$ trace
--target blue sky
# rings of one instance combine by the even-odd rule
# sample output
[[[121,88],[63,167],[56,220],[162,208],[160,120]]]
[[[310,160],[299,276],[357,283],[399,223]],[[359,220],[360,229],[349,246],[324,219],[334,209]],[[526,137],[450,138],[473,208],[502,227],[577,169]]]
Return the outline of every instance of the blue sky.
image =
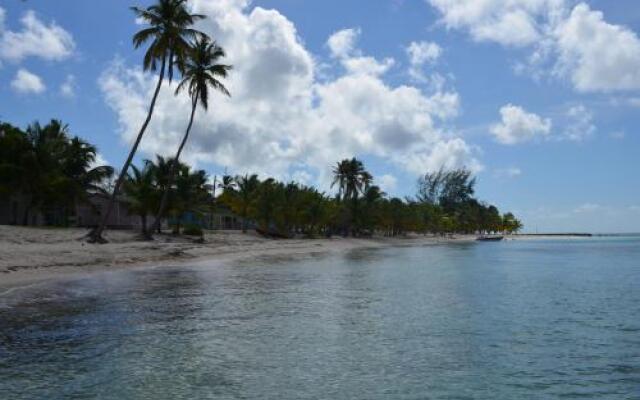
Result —
[[[229,85],[233,98],[214,97],[210,112],[198,114],[193,138],[185,158],[214,175],[227,169],[233,173],[260,172],[327,186],[331,163],[353,154],[363,159],[387,192],[397,196],[413,195],[419,173],[442,166],[468,166],[478,173],[478,196],[522,217],[527,231],[640,232],[639,136],[635,129],[640,121],[640,5],[633,1],[512,0],[506,7],[502,1],[443,0],[311,1],[289,0],[191,0],[192,7],[210,17],[199,27],[219,40],[235,69]],[[114,0],[107,2],[28,0],[1,0],[0,9],[0,119],[22,126],[36,120],[59,118],[70,124],[72,132],[98,145],[102,159],[120,166],[144,113],[154,77],[139,70],[142,52],[132,50],[131,35],[140,28],[127,7],[151,3]],[[158,115],[144,140],[140,159],[172,151],[188,120],[188,99],[175,97],[167,86],[159,101]]]

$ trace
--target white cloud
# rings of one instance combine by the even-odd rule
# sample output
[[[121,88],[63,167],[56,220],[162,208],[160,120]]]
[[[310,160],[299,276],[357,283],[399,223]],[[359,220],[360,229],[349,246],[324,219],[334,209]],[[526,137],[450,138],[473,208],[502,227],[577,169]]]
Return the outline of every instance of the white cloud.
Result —
[[[577,105],[576,106],[570,107],[566,115],[568,119],[568,122],[564,132],[564,138],[573,141],[582,141],[592,136],[596,131],[596,126],[592,123],[593,115],[584,105]]]
[[[385,174],[377,178],[377,183],[384,192],[390,195],[396,190],[397,186],[397,178],[394,176],[389,174]]]
[[[422,70],[425,64],[433,64],[439,59],[442,53],[442,48],[437,43],[424,41],[420,42],[413,42],[405,49],[409,58],[410,67],[409,68],[409,75],[414,79],[421,82],[427,81],[427,79]]]
[[[410,63],[413,65],[423,65],[427,63],[433,63],[437,61],[440,57],[442,53],[442,49],[437,43],[431,42],[427,42],[423,41],[421,42],[413,42],[408,46],[406,50],[410,58]]]
[[[559,78],[568,78],[578,92],[602,92],[632,90],[640,90],[640,39],[635,32],[623,26],[607,23],[602,12],[591,9],[584,1],[572,7],[573,1],[559,0],[426,0],[442,14],[442,22],[449,28],[467,30],[474,40],[495,42],[505,46],[527,47],[533,49],[527,61],[516,63],[516,72],[525,72],[537,79],[549,72]]]
[[[46,87],[43,82],[41,78],[37,75],[32,73],[25,69],[19,69],[14,79],[11,83],[11,87],[17,92],[21,94],[39,94],[45,91]]]
[[[76,83],[75,76],[71,74],[69,74],[61,85],[60,88],[60,95],[66,98],[71,98],[75,97],[76,87]]]
[[[96,153],[96,155],[95,159],[89,166],[89,168],[94,168],[102,166],[106,166],[110,165],[108,161],[105,159],[101,153]]]
[[[331,35],[327,41],[327,45],[333,58],[337,58],[348,73],[356,75],[358,74],[379,76],[384,74],[396,64],[394,58],[386,58],[381,61],[369,56],[364,56],[361,50],[357,48],[357,42],[361,33],[360,28],[350,28],[341,30]]]
[[[22,31],[16,31],[6,30],[4,23],[4,10],[0,14],[0,59],[3,59],[15,62],[19,62],[28,57],[38,57],[47,60],[52,60],[57,61],[65,59],[72,55],[75,48],[75,44],[72,35],[54,22],[46,24],[39,19],[33,11],[27,11],[21,20],[22,27]]]
[[[591,10],[587,4],[581,2],[573,10],[568,18],[556,28],[554,34],[557,40],[557,49],[559,56],[557,67],[557,72],[563,76],[569,76],[578,91],[585,92],[623,90],[635,90],[640,89],[640,40],[634,32],[624,27],[607,23],[602,12]]]
[[[562,0],[426,0],[442,14],[442,21],[447,28],[464,29],[468,31],[473,39],[477,41],[492,41],[508,46],[522,46],[534,44],[541,36],[545,28],[545,21],[555,15],[561,8]]]
[[[192,2],[196,11],[210,17],[200,23],[199,28],[217,38],[229,52],[227,62],[234,65],[234,70],[226,83],[233,97],[215,96],[209,113],[199,109],[185,158],[189,162],[206,162],[229,168],[234,173],[258,171],[287,180],[299,170],[314,175],[313,180],[325,186],[329,181],[330,166],[339,159],[354,156],[374,155],[417,174],[451,164],[482,168],[475,157],[475,150],[461,139],[445,135],[439,126],[442,121],[458,114],[459,98],[456,92],[438,92],[427,94],[412,86],[391,86],[382,80],[381,75],[391,62],[376,60],[360,53],[354,41],[342,47],[334,46],[346,71],[335,77],[322,81],[317,78],[319,67],[298,36],[294,24],[276,11],[258,7],[248,8],[243,0],[197,0]],[[100,84],[107,103],[117,114],[123,140],[132,141],[145,114],[155,81],[154,77],[117,62],[101,76]],[[140,149],[147,155],[164,154],[174,149],[186,126],[189,112],[189,99],[185,96],[173,96],[174,87],[164,86],[153,119]]]
[[[537,137],[544,137],[550,135],[552,123],[550,119],[544,119],[537,115],[526,111],[520,107],[509,104],[502,107],[500,111],[502,119],[500,123],[493,125],[490,130],[497,141],[503,144],[511,145],[529,141]]]
[[[360,28],[350,28],[348,29],[344,29],[336,32],[329,37],[327,44],[333,57],[339,58],[343,58],[351,56],[355,49],[356,42],[361,33]]]
[[[386,58],[381,61],[379,61],[372,57],[354,57],[350,58],[346,58],[342,60],[342,64],[349,73],[354,74],[359,74],[379,76],[384,74],[395,65],[395,60],[391,58]]]

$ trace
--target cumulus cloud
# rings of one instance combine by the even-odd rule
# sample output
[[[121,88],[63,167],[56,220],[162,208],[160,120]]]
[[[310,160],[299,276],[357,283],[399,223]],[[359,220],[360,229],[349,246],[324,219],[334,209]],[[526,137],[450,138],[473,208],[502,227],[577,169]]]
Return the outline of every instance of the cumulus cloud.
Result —
[[[500,108],[501,122],[496,124],[491,127],[490,132],[499,143],[510,145],[526,142],[536,138],[548,136],[551,132],[552,123],[550,119],[545,119],[533,113],[529,113],[521,107],[509,104]]]
[[[362,51],[357,48],[357,42],[361,33],[361,29],[351,28],[341,30],[331,35],[327,41],[327,46],[330,50],[331,56],[338,59],[347,72],[351,74],[374,75],[376,76],[385,74],[391,68],[396,64],[394,58],[386,58],[382,60],[378,60],[374,57],[362,55]]]
[[[65,59],[72,55],[75,48],[75,43],[71,34],[54,22],[47,24],[41,21],[33,11],[27,11],[21,19],[22,30],[18,31],[7,30],[4,23],[5,13],[0,7],[0,58],[14,62],[19,62],[28,57],[36,57],[44,59],[57,61]]]
[[[508,46],[522,46],[534,44],[541,36],[546,20],[556,14],[561,7],[562,0],[445,0],[426,0],[442,14],[442,22],[447,28],[466,29],[475,41],[492,41]]]
[[[358,28],[351,28],[345,29],[336,32],[329,37],[327,44],[333,57],[342,58],[350,56],[355,49],[355,44],[362,31]]]
[[[574,8],[569,17],[558,26],[554,32],[557,42],[557,50],[559,54],[559,59],[557,65],[557,73],[563,76],[569,76],[577,90],[583,92],[626,90],[635,90],[640,89],[640,40],[634,32],[624,27],[607,23],[602,12],[591,10],[587,4],[581,3]]]
[[[339,159],[353,156],[374,155],[416,173],[445,166],[462,164],[480,168],[473,148],[459,138],[451,137],[442,132],[439,124],[458,113],[459,99],[456,92],[425,93],[415,87],[388,85],[381,76],[391,61],[380,61],[362,54],[357,48],[357,35],[328,45],[332,55],[344,66],[344,71],[326,81],[318,79],[318,65],[299,37],[294,24],[277,11],[257,7],[249,8],[245,0],[193,0],[194,10],[210,17],[200,23],[199,28],[218,39],[227,49],[229,62],[235,69],[226,83],[233,97],[215,96],[208,114],[199,109],[185,158],[192,163],[211,163],[238,173],[256,171],[288,180],[299,171],[305,171],[305,179],[325,184],[329,182],[330,166]],[[108,105],[116,112],[124,141],[131,142],[145,114],[156,78],[116,61],[100,78],[100,85]],[[140,149],[147,155],[164,154],[174,149],[186,126],[190,107],[188,96],[173,96],[174,87],[167,85],[162,90],[155,115]]]
[[[11,83],[11,87],[17,92],[21,94],[39,94],[45,91],[46,87],[41,78],[37,75],[32,73],[25,69],[19,69],[17,72],[15,77]]]
[[[423,41],[421,42],[413,42],[405,49],[409,58],[410,67],[409,68],[409,75],[414,79],[422,82],[427,80],[422,68],[427,64],[433,64],[439,59],[442,53],[442,48],[436,43]]]
[[[474,40],[495,42],[505,46],[530,47],[532,51],[526,62],[518,62],[516,71],[525,71],[536,78],[549,72],[559,78],[568,78],[578,92],[602,92],[632,90],[640,89],[640,39],[635,32],[623,26],[607,23],[602,12],[592,9],[584,2],[572,6],[573,2],[562,0],[425,0],[441,13],[443,23],[447,28],[467,30]]]

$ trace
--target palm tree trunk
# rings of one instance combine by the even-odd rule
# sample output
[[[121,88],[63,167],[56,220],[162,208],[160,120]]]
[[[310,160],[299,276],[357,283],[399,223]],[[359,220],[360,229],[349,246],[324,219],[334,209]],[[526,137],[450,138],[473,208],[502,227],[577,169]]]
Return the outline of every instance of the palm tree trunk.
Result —
[[[99,225],[96,229],[89,234],[89,242],[94,243],[106,243],[106,239],[102,238],[102,234],[106,226],[109,217],[111,213],[120,188],[125,179],[127,172],[138,147],[151,119],[164,78],[166,65],[166,57],[163,57],[157,85],[148,111],[148,114],[139,132],[135,142],[123,166],[115,185],[107,207]]]
[[[167,205],[170,189],[173,185],[179,164],[179,158],[188,139],[194,120],[194,118],[197,107],[198,94],[195,95],[192,101],[192,109],[188,126],[182,140],[171,166],[168,183],[163,192],[159,209],[154,222],[150,230],[149,235],[150,236],[160,227],[161,219],[165,211]]]
[[[147,218],[146,213],[140,216],[141,218],[141,222],[142,228],[141,226],[142,235],[145,237],[147,237]]]

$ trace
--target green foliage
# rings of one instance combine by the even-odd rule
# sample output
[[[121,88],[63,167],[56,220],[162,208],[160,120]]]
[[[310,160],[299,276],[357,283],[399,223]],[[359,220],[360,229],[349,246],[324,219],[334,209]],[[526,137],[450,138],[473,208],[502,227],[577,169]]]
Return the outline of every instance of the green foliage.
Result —
[[[177,163],[177,177],[171,182],[169,178],[174,160],[165,158],[157,155],[155,161],[145,159],[143,169],[132,165],[132,171],[128,176],[123,186],[123,194],[131,212],[141,217],[142,232],[145,236],[151,234],[147,230],[147,218],[157,211],[164,192],[168,190],[168,198],[165,217],[171,216],[174,223],[174,233],[180,233],[183,218],[186,213],[192,213],[196,215],[200,215],[207,211],[213,200],[207,184],[208,178],[204,170],[192,170],[188,165]]]
[[[468,170],[440,171],[426,175],[419,181],[417,199],[389,198],[375,183],[360,160],[350,159],[338,163],[334,169],[334,185],[338,185],[338,196],[330,197],[314,188],[294,182],[280,182],[272,178],[260,180],[257,175],[231,176],[226,174],[218,186],[224,192],[215,200],[215,204],[225,204],[243,220],[243,231],[252,225],[274,237],[291,237],[297,235],[312,237],[336,234],[360,236],[378,235],[397,236],[411,232],[439,234],[487,232],[517,233],[523,225],[512,213],[501,214],[495,206],[483,203],[473,197],[475,181]],[[107,166],[92,167],[96,156],[95,147],[70,134],[67,126],[57,120],[43,126],[35,122],[25,132],[8,124],[0,124],[0,196],[20,195],[26,199],[29,211],[46,213],[53,208],[68,210],[76,204],[88,201],[88,194],[101,192],[104,181],[112,175],[113,169]],[[214,202],[206,173],[158,155],[155,160],[146,160],[141,167],[133,167],[126,177],[121,193],[129,205],[130,211],[141,217],[143,234],[147,234],[147,218],[156,211],[164,191],[168,193],[167,211],[162,217],[170,217],[174,224],[174,231],[179,234],[185,215],[198,217],[211,210]],[[184,234],[200,234],[189,222],[184,230]],[[176,172],[174,180],[170,179],[173,168]]]
[[[191,224],[187,224],[189,225],[186,225],[183,231],[183,234],[189,236],[195,236],[202,237],[203,235],[203,231],[201,227],[197,225]]]
[[[69,133],[69,127],[58,120],[52,120],[44,126],[37,122],[33,123],[24,131],[8,124],[0,124],[0,196],[19,196],[25,205],[24,215],[14,217],[16,223],[27,224],[31,213],[38,212],[43,214],[48,224],[66,224],[76,205],[87,202],[89,194],[103,191],[102,183],[113,175],[113,169],[108,166],[94,166],[97,153],[96,147]]]
[[[190,41],[206,36],[192,27],[196,21],[206,18],[202,15],[189,13],[184,0],[157,0],[156,3],[146,8],[132,7],[135,16],[149,25],[136,33],[133,38],[133,44],[136,49],[149,42],[144,58],[143,65],[145,70],[156,71],[158,63],[169,62],[168,75],[171,81],[174,71],[174,66],[181,68],[187,58],[191,48]]]

